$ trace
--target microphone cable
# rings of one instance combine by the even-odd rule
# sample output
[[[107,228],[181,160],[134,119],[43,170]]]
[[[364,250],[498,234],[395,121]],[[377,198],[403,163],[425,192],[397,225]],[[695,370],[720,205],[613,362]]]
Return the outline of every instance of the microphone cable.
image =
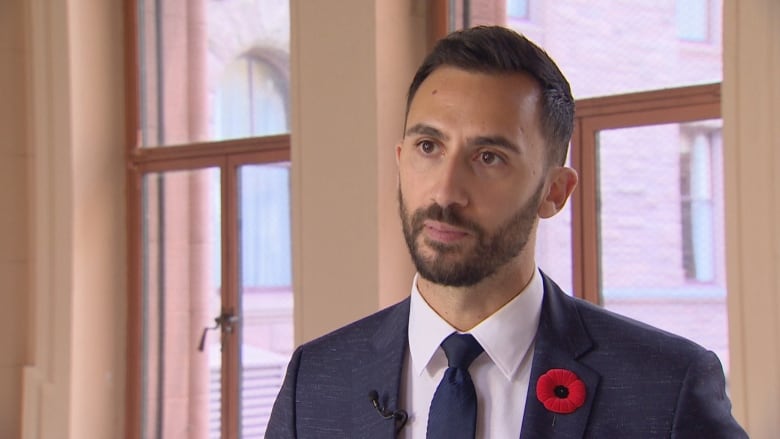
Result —
[[[404,410],[401,409],[393,411],[381,406],[379,402],[379,393],[375,390],[371,390],[368,395],[372,405],[377,412],[385,420],[394,419],[397,425],[396,428],[396,434],[398,434],[405,425],[408,419],[408,413]]]

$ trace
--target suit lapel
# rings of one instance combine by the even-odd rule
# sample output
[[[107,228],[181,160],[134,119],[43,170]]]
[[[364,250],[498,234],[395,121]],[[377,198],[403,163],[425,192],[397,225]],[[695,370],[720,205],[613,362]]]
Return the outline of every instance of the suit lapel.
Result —
[[[374,407],[369,396],[370,391],[376,391],[380,407],[390,412],[400,409],[399,397],[404,358],[407,349],[409,306],[409,298],[390,309],[383,322],[381,322],[374,334],[370,334],[366,345],[365,360],[355,365],[352,371],[352,401],[353,437],[395,438],[396,422],[392,419],[385,419]]]
[[[592,342],[585,329],[573,300],[560,290],[556,284],[543,275],[545,292],[539,327],[535,341],[534,355],[521,434],[521,438],[555,437],[560,438],[583,438],[600,378],[598,374],[577,360],[592,348]],[[586,388],[586,398],[584,404],[571,414],[556,414],[546,409],[536,396],[536,385],[539,377],[551,369],[565,369],[575,373],[584,383]]]
[[[545,292],[539,327],[535,341],[534,355],[521,434],[521,438],[555,437],[560,438],[583,438],[600,378],[597,373],[578,360],[594,347],[574,303],[555,283],[543,274]],[[381,407],[391,411],[400,409],[400,389],[404,358],[408,342],[409,298],[390,309],[374,334],[367,334],[363,358],[352,370],[351,409],[353,422],[352,437],[395,438],[396,423],[381,416],[373,406],[369,397],[369,391],[376,390]],[[536,383],[541,375],[554,368],[565,369],[573,372],[585,383],[587,395],[584,404],[571,414],[556,414],[546,409],[536,396]]]

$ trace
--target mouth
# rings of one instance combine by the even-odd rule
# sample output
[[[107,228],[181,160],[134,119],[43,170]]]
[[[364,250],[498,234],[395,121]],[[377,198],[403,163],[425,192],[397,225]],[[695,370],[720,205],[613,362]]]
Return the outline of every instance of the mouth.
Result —
[[[426,238],[435,241],[447,244],[455,243],[472,234],[469,231],[443,222],[432,220],[426,220],[423,224],[423,228]]]

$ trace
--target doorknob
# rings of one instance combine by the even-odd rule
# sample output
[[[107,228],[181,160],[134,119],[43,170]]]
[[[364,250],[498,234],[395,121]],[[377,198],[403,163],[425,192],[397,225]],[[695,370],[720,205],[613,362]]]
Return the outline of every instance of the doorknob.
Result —
[[[205,327],[203,330],[198,347],[199,352],[203,352],[205,347],[205,341],[208,331],[212,330],[216,330],[221,327],[223,333],[232,333],[235,325],[240,319],[239,317],[233,314],[232,311],[223,311],[223,313],[214,319],[215,323],[213,327]]]

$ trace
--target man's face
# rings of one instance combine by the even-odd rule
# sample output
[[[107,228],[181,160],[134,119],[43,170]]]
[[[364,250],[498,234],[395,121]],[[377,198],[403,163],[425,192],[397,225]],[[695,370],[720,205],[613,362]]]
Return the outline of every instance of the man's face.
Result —
[[[522,74],[496,75],[469,72],[451,67],[439,67],[421,84],[410,106],[404,139],[396,149],[399,169],[399,202],[404,235],[415,265],[421,276],[435,283],[452,286],[472,286],[518,258],[533,258],[533,241],[540,203],[547,191],[545,172],[545,146],[540,127],[540,93],[538,84],[530,77]]]

